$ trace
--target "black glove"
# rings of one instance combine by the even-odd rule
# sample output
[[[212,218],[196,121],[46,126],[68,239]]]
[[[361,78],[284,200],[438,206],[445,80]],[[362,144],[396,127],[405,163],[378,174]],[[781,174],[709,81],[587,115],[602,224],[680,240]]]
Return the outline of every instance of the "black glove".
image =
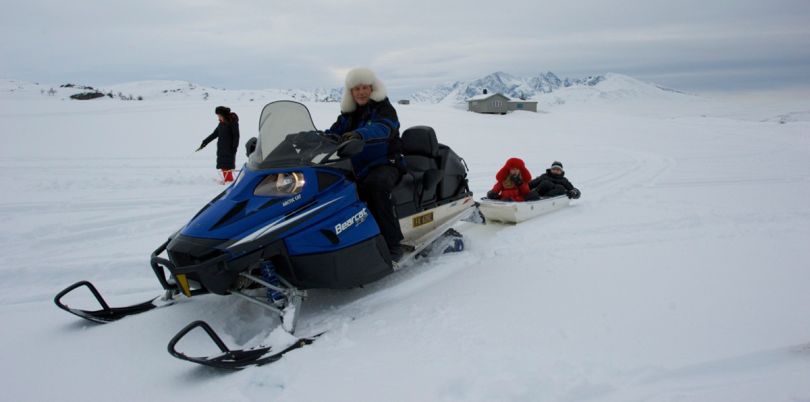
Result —
[[[294,139],[294,143],[299,144],[303,144],[317,142],[321,140],[321,137],[318,131],[303,131],[296,134]]]
[[[512,175],[510,176],[511,180],[515,186],[520,186],[524,183],[520,174],[516,174],[518,175]]]
[[[568,191],[567,194],[568,198],[572,199],[576,199],[580,198],[581,194],[581,193],[578,189],[574,188],[574,189]]]
[[[340,141],[340,135],[334,133],[324,132],[322,135],[325,137],[330,139],[331,140],[339,143]]]
[[[350,131],[345,133],[341,136],[340,143],[352,140],[362,140],[362,136],[356,132],[354,131]]]
[[[487,198],[495,200],[498,200],[499,198],[499,193],[493,190],[489,190],[487,194]]]
[[[204,140],[199,147],[194,151],[197,152],[198,152],[204,148],[207,145]]]

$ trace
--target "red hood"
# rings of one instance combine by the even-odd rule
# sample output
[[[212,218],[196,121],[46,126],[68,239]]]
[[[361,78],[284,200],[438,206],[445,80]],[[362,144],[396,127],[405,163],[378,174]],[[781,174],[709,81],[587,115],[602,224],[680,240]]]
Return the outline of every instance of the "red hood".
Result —
[[[525,166],[525,164],[523,160],[519,158],[511,158],[507,160],[504,166],[500,169],[496,175],[496,179],[500,182],[506,179],[511,169],[516,168],[521,171],[521,177],[524,182],[529,182],[532,178],[531,174]]]

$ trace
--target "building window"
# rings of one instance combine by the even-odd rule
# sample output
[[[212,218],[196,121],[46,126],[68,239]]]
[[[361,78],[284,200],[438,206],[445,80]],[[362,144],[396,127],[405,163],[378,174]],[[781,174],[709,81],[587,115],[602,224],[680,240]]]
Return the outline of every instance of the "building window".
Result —
[[[492,102],[492,106],[495,108],[499,108],[502,107],[502,102],[498,100],[496,100]]]
[[[517,109],[523,109],[524,107],[523,103],[517,103],[517,106],[516,104]]]

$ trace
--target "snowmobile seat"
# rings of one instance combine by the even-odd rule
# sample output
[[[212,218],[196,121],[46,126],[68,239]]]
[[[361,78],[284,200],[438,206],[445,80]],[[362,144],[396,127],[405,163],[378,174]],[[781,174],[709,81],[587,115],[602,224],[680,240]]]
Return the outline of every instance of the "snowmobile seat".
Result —
[[[397,210],[400,216],[406,216],[422,210],[435,207],[437,198],[437,188],[443,176],[438,166],[439,146],[435,132],[431,127],[423,126],[416,126],[405,130],[401,138],[402,150],[406,171],[393,193],[397,206]]]

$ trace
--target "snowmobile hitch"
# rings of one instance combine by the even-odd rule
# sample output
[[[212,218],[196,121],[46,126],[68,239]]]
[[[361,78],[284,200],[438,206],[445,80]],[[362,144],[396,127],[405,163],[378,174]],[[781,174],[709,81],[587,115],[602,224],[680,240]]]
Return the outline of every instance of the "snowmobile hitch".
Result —
[[[178,332],[170,341],[167,348],[171,355],[179,359],[211,367],[222,369],[239,370],[252,366],[259,366],[271,363],[281,359],[283,355],[291,351],[313,343],[320,334],[306,338],[300,338],[294,343],[279,352],[274,352],[270,346],[259,346],[251,348],[233,350],[229,349],[208,323],[198,320],[189,324]],[[208,357],[193,357],[180,352],[176,348],[177,343],[195,328],[202,328],[219,349],[222,354]]]

